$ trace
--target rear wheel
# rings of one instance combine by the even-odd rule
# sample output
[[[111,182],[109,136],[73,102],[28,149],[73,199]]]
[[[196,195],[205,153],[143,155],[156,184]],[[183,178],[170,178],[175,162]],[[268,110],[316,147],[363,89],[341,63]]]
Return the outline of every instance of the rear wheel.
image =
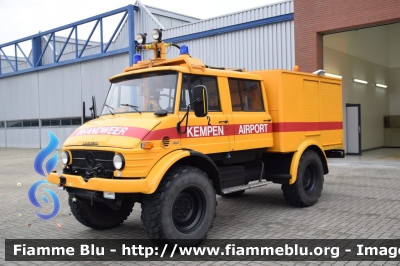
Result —
[[[69,193],[69,202],[70,208],[72,213],[79,222],[88,227],[99,230],[112,228],[119,225],[125,221],[130,214],[132,210],[134,205],[134,201],[130,195],[124,195],[120,208],[118,210],[114,210],[104,203],[95,201],[93,201],[93,206],[91,200],[83,198],[76,197]]]
[[[291,205],[299,207],[306,207],[314,205],[318,200],[321,194],[323,187],[324,177],[324,173],[322,163],[318,155],[312,150],[307,150],[302,156],[299,165],[296,182],[291,185],[282,185],[283,194],[285,198]]]
[[[175,240],[184,240],[180,244],[191,246],[196,245],[206,238],[207,234],[211,228],[216,212],[216,195],[213,187],[211,181],[205,173],[199,169],[189,166],[174,166],[167,172],[156,191],[152,194],[144,196],[142,202],[142,210],[141,219],[145,229],[150,239],[159,244],[167,243],[171,243]]]

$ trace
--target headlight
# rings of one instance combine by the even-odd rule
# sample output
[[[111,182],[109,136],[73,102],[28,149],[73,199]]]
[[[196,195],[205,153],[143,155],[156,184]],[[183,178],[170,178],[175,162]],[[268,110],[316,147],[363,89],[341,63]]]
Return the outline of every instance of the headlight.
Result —
[[[124,163],[124,157],[120,154],[115,154],[114,158],[113,159],[113,164],[115,168],[115,169],[119,170],[123,169],[125,161]]]
[[[157,29],[153,29],[152,31],[152,35],[153,39],[158,41],[160,42],[162,38],[162,34],[161,30]]]
[[[63,151],[61,155],[61,159],[63,164],[66,165],[64,164],[68,164],[69,160],[69,153],[65,151]]]
[[[139,33],[138,35],[137,33],[135,40],[140,44],[145,44],[146,42],[146,35],[148,34],[144,33],[144,34]]]

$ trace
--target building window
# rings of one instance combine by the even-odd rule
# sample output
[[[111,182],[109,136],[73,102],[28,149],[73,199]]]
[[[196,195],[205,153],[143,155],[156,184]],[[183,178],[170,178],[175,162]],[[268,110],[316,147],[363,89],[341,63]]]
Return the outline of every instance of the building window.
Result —
[[[51,126],[58,126],[62,123],[60,123],[60,119],[53,119],[49,122],[51,122]]]
[[[71,125],[71,119],[61,119],[61,125],[66,126],[67,125]]]
[[[50,119],[45,119],[41,120],[41,125],[42,127],[53,126],[78,126],[82,124],[81,122],[81,118],[73,117],[75,118]],[[37,119],[35,120],[26,120],[12,121],[0,122],[0,128],[5,128],[7,125],[7,128],[14,128],[18,127],[19,128],[24,127],[22,128],[33,127],[39,127],[39,120]]]
[[[39,120],[27,120],[23,121],[23,127],[38,127],[39,125]]]
[[[81,118],[67,118],[65,119],[61,119],[61,124],[62,126],[75,125],[81,125]]]
[[[7,126],[8,128],[23,127],[38,127],[39,125],[39,120],[25,120],[21,121],[7,121]]]
[[[50,126],[50,120],[42,120],[41,122],[42,126]]]
[[[247,80],[238,79],[234,79],[228,78],[231,98],[232,108],[233,111],[249,111],[251,112],[264,111],[260,82],[261,81]]]
[[[81,118],[72,118],[71,120],[71,124],[74,125],[81,125],[82,123]]]
[[[72,126],[81,125],[81,118],[76,118],[70,118],[52,119],[42,119],[41,122],[42,123],[42,127],[53,126]]]
[[[18,127],[22,127],[23,124],[22,121],[7,121],[7,127],[10,128]]]

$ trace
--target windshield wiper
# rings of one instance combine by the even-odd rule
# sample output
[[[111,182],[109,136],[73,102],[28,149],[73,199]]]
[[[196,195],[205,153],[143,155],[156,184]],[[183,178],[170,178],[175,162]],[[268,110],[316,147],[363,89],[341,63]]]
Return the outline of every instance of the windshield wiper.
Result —
[[[121,106],[127,106],[131,107],[141,114],[141,112],[138,108],[140,107],[128,104],[121,104]]]
[[[109,111],[113,116],[114,114],[113,110],[114,112],[114,108],[106,104],[104,105],[107,106],[109,110]],[[112,109],[113,111],[111,111]]]

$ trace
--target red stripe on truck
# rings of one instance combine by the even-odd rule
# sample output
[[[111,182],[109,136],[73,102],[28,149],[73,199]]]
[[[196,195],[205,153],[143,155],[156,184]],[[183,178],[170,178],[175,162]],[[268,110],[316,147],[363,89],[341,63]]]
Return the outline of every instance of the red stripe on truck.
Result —
[[[272,123],[272,131],[275,132],[289,132],[310,131],[331,130],[336,130],[343,129],[343,125],[342,122],[282,122],[280,123]]]
[[[132,137],[140,139],[143,139],[149,132],[149,130],[142,128],[138,127],[118,126],[105,126],[103,127],[79,128],[72,133],[70,137],[75,136],[96,135],[108,135],[119,136]]]
[[[186,134],[178,134],[176,127],[174,127],[149,131],[147,128],[120,126],[83,128],[75,130],[71,135],[71,137],[75,136],[96,135],[105,135],[131,137],[139,139],[152,140],[160,140],[162,137],[167,136],[174,139],[179,138],[213,137],[219,136],[240,135],[262,134],[276,132],[294,132],[309,131],[332,130],[344,129],[342,122],[284,122],[280,123],[272,123],[248,124],[214,125],[210,125],[188,126]],[[185,127],[181,126],[181,131],[185,131]]]

